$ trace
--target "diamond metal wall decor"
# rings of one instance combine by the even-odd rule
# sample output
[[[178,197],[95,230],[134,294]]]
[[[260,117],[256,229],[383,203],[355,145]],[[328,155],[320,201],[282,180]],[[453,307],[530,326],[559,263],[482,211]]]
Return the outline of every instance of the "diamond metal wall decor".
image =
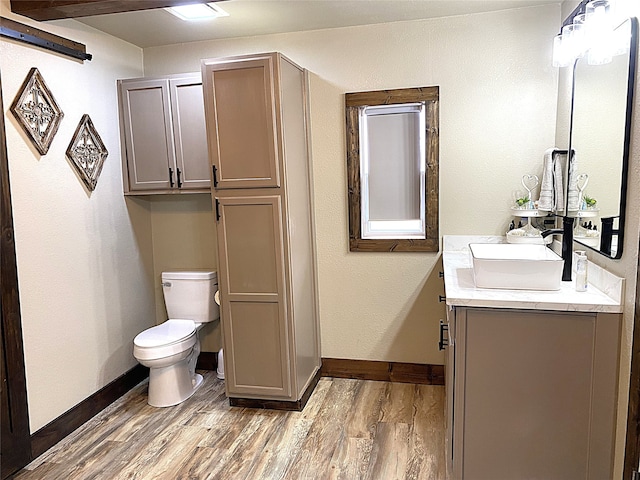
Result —
[[[41,155],[46,155],[64,114],[57,104],[38,69],[34,67],[30,71],[23,84],[10,109],[23,129],[27,133]]]
[[[95,189],[99,176],[108,153],[88,114],[84,114],[67,149],[66,154],[91,192]]]

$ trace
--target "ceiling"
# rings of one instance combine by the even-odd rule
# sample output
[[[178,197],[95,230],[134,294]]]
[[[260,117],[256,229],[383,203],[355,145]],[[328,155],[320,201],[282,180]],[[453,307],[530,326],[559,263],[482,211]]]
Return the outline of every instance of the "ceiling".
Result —
[[[83,17],[77,20],[142,48],[198,41],[340,27],[451,16],[549,4],[559,4],[561,0],[224,0],[216,3],[231,15],[209,21],[185,22],[162,9],[138,11]]]

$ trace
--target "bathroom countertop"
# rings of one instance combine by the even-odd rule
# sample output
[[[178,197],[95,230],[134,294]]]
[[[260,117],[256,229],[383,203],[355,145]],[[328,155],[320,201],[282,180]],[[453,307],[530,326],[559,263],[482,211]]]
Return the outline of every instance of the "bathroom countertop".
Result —
[[[622,293],[624,289],[624,280],[609,273],[594,264],[589,264],[590,283],[586,292],[575,292],[575,280],[568,282],[561,282],[561,289],[556,291],[511,290],[479,288],[475,287],[467,243],[504,243],[504,237],[491,237],[449,236],[444,238],[444,249],[443,256],[446,302],[448,306],[470,306],[481,307],[565,311],[592,312],[619,313],[623,311]],[[590,282],[592,277],[597,286]]]

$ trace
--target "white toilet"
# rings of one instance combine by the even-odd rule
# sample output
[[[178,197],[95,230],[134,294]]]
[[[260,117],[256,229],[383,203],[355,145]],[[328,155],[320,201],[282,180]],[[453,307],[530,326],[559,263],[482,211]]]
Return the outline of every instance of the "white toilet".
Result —
[[[169,320],[142,332],[135,337],[133,352],[134,356],[141,364],[150,368],[148,395],[148,404],[157,407],[166,407],[176,405],[187,399],[198,389],[202,382],[202,376],[194,372],[200,349],[197,333],[204,324],[219,318],[219,307],[214,301],[214,295],[217,290],[217,275],[215,271],[177,271],[161,273],[164,298]]]

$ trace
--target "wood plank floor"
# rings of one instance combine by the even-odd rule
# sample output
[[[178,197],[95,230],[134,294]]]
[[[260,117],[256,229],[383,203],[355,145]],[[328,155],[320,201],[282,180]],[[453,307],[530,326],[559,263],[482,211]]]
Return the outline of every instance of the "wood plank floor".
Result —
[[[224,384],[211,372],[204,372],[205,384],[192,398],[178,406],[162,409],[150,407],[146,402],[147,384],[142,383],[64,440],[39,457],[15,476],[18,480],[43,479],[137,479],[141,480],[214,479],[269,479],[339,479],[348,480],[445,479],[444,430],[444,387],[346,379],[322,378],[302,413],[230,407],[224,392]]]

